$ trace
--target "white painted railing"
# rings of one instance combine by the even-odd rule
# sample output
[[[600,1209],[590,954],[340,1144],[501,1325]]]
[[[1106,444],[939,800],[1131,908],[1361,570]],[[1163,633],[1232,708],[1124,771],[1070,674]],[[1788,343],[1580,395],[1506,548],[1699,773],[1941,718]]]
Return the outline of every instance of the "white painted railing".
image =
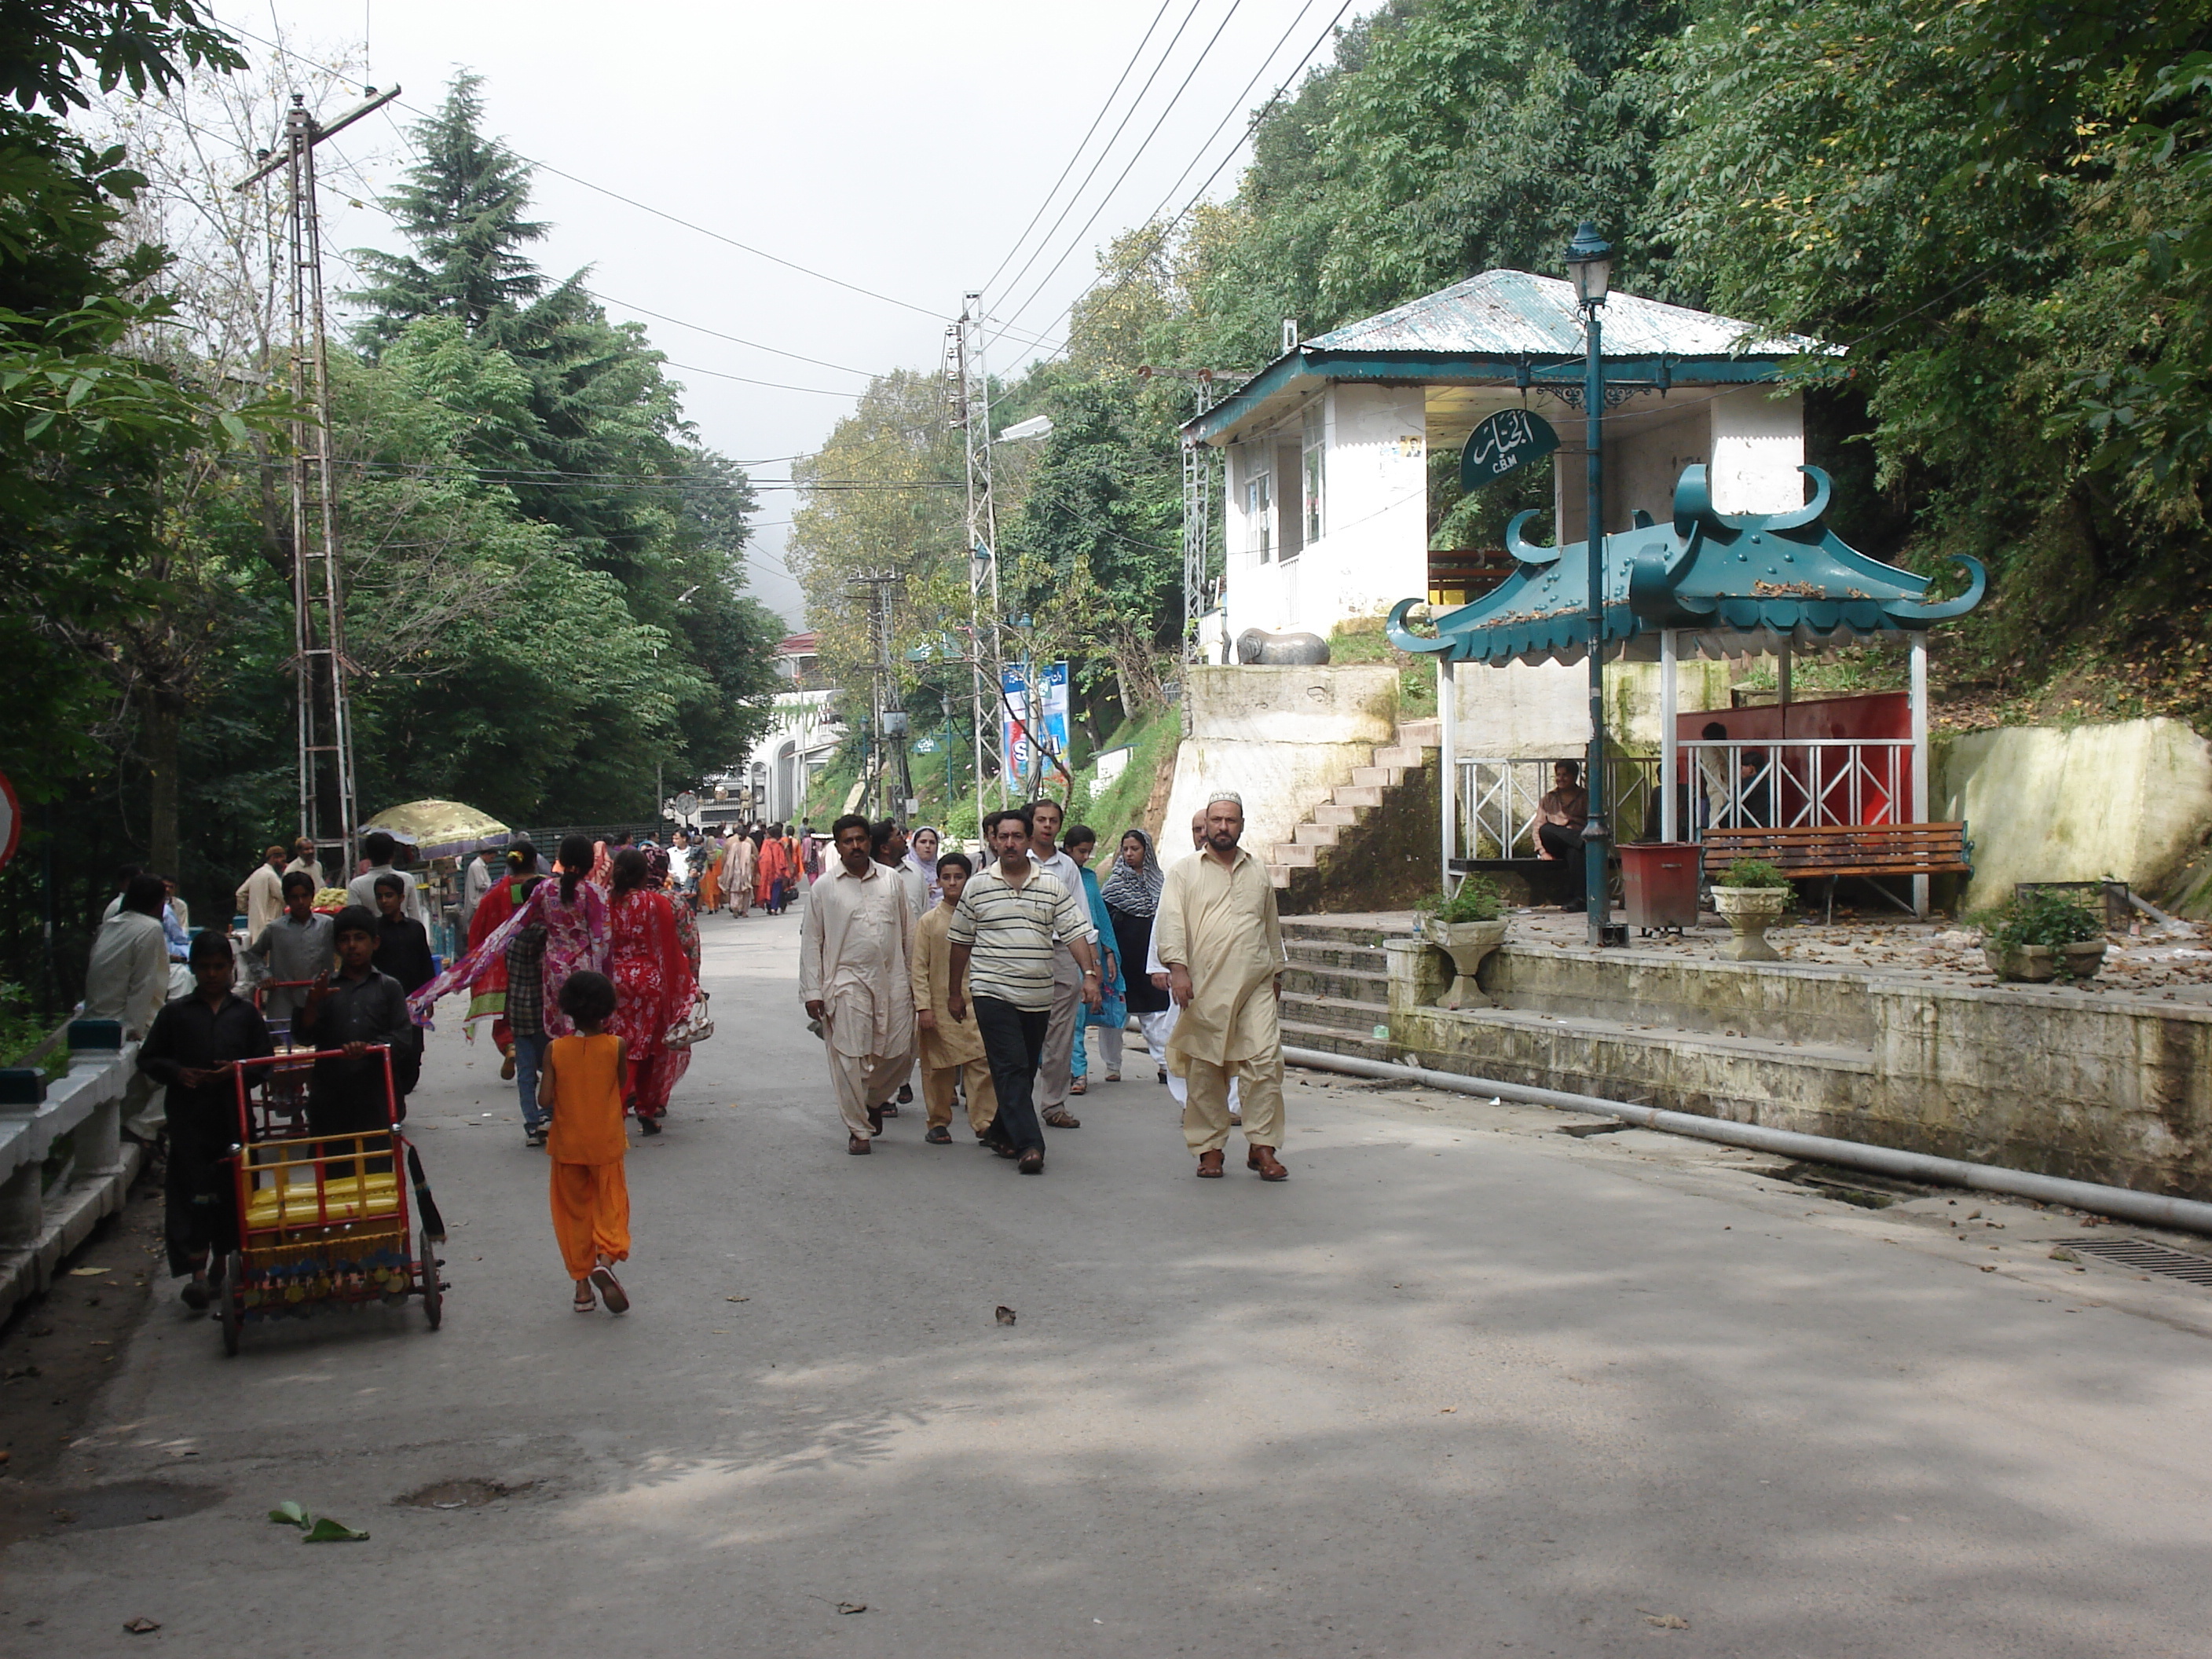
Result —
[[[1910,822],[1914,745],[1910,738],[1821,738],[1771,742],[1683,740],[1676,809],[1677,833],[1682,840],[1700,840],[1708,828],[1772,828]],[[1539,802],[1553,787],[1557,760],[1581,757],[1516,758],[1458,757],[1455,857],[1482,859],[1538,857],[1534,835]],[[1659,838],[1660,759],[1646,757],[1613,757],[1607,762],[1607,813],[1616,843]]]

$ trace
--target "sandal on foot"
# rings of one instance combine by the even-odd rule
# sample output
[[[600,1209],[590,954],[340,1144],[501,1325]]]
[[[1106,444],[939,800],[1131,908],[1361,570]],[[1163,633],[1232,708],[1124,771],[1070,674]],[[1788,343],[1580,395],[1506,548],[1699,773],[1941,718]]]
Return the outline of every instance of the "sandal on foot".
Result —
[[[638,1121],[641,1134],[647,1136],[658,1136],[663,1133],[662,1122],[658,1115],[649,1116],[641,1116]]]
[[[1247,1168],[1258,1174],[1263,1181],[1279,1182],[1288,1180],[1289,1171],[1276,1159],[1273,1148],[1255,1145],[1249,1149]]]
[[[572,1303],[572,1311],[580,1314],[589,1314],[596,1311],[597,1303],[592,1291],[589,1279],[575,1281],[575,1297]]]
[[[1062,1108],[1054,1108],[1045,1112],[1042,1115],[1043,1123],[1050,1127],[1064,1129],[1073,1129],[1080,1127],[1080,1121]]]
[[[1224,1154],[1219,1149],[1200,1153],[1195,1174],[1200,1178],[1219,1179],[1224,1177]]]
[[[1118,1084],[1122,1080],[1119,1072],[1110,1072],[1105,1075],[1103,1081],[1111,1084]]]
[[[206,1310],[210,1304],[210,1287],[204,1279],[195,1279],[187,1283],[180,1291],[180,1298],[186,1306],[197,1311]]]
[[[940,1125],[930,1127],[924,1137],[927,1143],[933,1145],[951,1145],[951,1138],[948,1127]]]
[[[1044,1155],[1042,1152],[1032,1149],[1021,1154],[1018,1165],[1018,1171],[1024,1175],[1037,1175],[1042,1173],[1044,1166]]]
[[[597,1285],[609,1311],[615,1314],[625,1313],[630,1305],[626,1293],[611,1268],[604,1266],[594,1269],[591,1276],[591,1282]]]
[[[502,1081],[511,1081],[515,1079],[517,1069],[517,1060],[514,1050],[509,1048],[502,1051],[502,1063],[500,1076]]]
[[[871,1105],[864,1109],[872,1133],[878,1134],[882,1133],[886,1110],[884,1107]]]
[[[899,1088],[896,1094],[896,1103],[900,1104],[911,1103],[913,1099],[913,1091],[910,1084],[902,1084]]]
[[[854,1156],[872,1154],[872,1144],[869,1138],[860,1134],[848,1133],[848,1153]]]
[[[1085,1079],[1079,1078],[1073,1080],[1069,1090],[1070,1095],[1079,1096],[1087,1094],[1087,1082]]]

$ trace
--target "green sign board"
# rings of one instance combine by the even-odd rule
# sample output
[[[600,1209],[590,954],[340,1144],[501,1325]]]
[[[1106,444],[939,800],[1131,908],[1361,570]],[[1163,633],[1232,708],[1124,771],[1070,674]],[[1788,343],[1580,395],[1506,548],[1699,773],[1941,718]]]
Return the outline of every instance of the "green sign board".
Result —
[[[1559,440],[1556,430],[1542,417],[1522,409],[1507,409],[1477,424],[1463,449],[1461,465],[1462,489],[1470,492],[1558,449]]]

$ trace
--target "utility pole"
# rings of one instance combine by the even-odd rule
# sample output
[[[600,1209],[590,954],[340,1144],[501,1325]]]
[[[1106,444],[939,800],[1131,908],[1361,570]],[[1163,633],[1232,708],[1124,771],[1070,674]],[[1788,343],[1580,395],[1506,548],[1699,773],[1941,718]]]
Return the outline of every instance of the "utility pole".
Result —
[[[349,870],[358,811],[347,679],[359,670],[344,653],[343,576],[337,527],[331,404],[314,151],[317,144],[399,96],[398,86],[368,101],[326,126],[304,107],[304,95],[295,93],[285,118],[282,151],[260,153],[261,166],[234,188],[241,191],[282,169],[288,184],[287,256],[291,328],[291,392],[297,411],[290,434],[291,557],[294,595],[299,834],[331,855],[325,866],[342,876]]]
[[[964,294],[959,321],[947,330],[945,374],[955,425],[964,435],[967,492],[966,526],[969,556],[971,702],[976,806],[979,820],[984,813],[985,777],[996,773],[1000,808],[1008,804],[1006,762],[998,716],[1004,694],[1004,665],[1000,645],[1000,599],[993,489],[989,392],[982,338],[984,316],[981,293]]]

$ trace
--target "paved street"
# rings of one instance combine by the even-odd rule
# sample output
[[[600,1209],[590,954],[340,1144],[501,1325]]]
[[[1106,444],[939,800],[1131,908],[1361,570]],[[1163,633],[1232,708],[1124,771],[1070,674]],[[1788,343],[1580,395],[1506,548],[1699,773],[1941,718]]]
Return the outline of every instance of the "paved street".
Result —
[[[718,1031],[679,1090],[670,1133],[632,1152],[634,1313],[577,1318],[549,1229],[542,1156],[526,1150],[488,1047],[465,1048],[451,1016],[434,1042],[416,1121],[452,1231],[447,1327],[430,1334],[416,1309],[252,1328],[235,1360],[163,1290],[64,1473],[77,1485],[155,1478],[209,1490],[217,1501],[180,1519],[31,1539],[1,1557],[0,1650],[9,1654],[743,1656],[1371,1655],[2202,1656],[2212,1614],[2212,1291],[2049,1259],[2075,1219],[1943,1196],[1869,1212],[1769,1177],[1753,1157],[1638,1132],[1571,1139],[1557,1115],[1312,1077],[1292,1091],[1288,1186],[1193,1181],[1170,1103],[1143,1060],[1087,1099],[1034,1180],[972,1146],[926,1147],[917,1106],[867,1160],[849,1158],[794,991],[797,916],[705,924]],[[368,1543],[308,1546],[264,1513],[287,1498],[373,1533]],[[480,1507],[395,1504],[425,1486],[473,1480],[513,1490]]]

